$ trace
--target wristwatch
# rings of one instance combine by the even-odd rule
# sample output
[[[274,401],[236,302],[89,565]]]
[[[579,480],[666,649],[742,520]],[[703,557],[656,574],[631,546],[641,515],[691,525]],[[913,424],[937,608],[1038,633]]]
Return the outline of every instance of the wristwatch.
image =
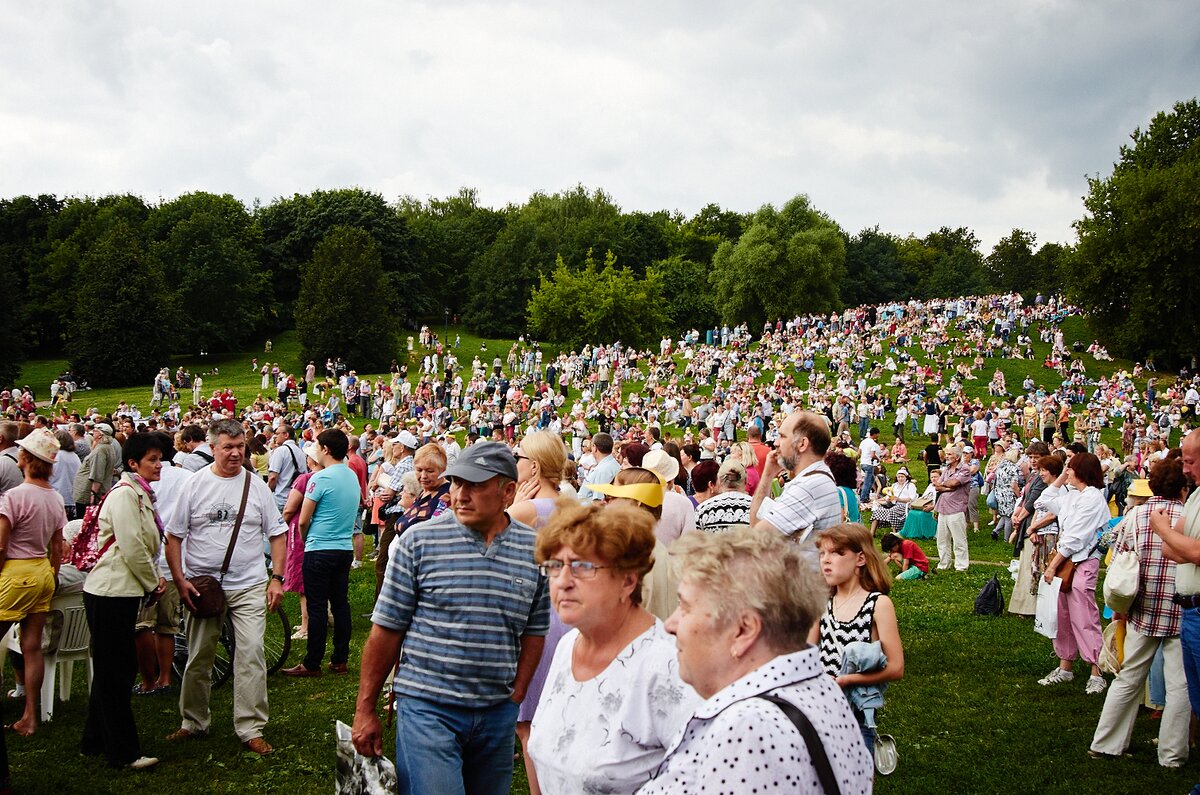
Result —
[[[283,583],[285,579],[283,575],[277,574],[272,574],[272,579],[275,580],[280,581],[278,582]]]

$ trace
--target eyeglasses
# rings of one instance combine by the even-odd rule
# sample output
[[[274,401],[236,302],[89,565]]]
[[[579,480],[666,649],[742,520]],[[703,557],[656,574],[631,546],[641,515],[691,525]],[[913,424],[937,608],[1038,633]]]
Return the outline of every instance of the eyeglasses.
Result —
[[[616,567],[596,565],[588,561],[576,560],[572,561],[568,564],[564,561],[551,559],[539,565],[539,570],[542,576],[552,579],[556,578],[569,565],[573,577],[582,580],[589,580],[594,578],[599,570]]]
[[[519,462],[521,460],[530,460],[529,457],[525,456],[518,452],[514,451],[513,456],[515,461]]]

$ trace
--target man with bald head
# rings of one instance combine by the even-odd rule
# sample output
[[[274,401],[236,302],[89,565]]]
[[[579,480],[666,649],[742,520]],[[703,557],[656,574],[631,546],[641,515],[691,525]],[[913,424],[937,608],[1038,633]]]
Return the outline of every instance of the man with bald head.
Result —
[[[1189,697],[1193,713],[1200,710],[1200,489],[1196,488],[1200,481],[1200,431],[1192,430],[1181,442],[1183,470],[1190,487],[1190,495],[1184,507],[1183,515],[1173,526],[1166,509],[1160,508],[1151,512],[1150,529],[1163,540],[1162,552],[1165,557],[1178,563],[1175,570],[1175,603],[1181,606],[1180,642]]]
[[[815,532],[842,522],[842,508],[834,477],[823,459],[831,444],[830,426],[825,418],[811,410],[791,413],[783,422],[778,437],[776,450],[769,454],[750,507],[750,525],[771,529],[788,536],[799,543],[808,540]],[[784,472],[789,478],[780,497],[764,508],[764,502],[770,494],[773,481]]]

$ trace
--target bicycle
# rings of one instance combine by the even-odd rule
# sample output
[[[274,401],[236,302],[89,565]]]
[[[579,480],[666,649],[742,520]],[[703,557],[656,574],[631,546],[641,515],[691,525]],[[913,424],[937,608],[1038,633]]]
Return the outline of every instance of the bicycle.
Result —
[[[264,650],[268,675],[276,673],[286,662],[290,652],[292,629],[287,613],[282,604],[273,612],[268,612],[264,637]],[[232,674],[234,656],[236,651],[232,624],[227,614],[223,620],[212,671],[212,688],[220,687]],[[181,605],[181,632],[175,636],[175,646],[172,667],[176,681],[181,681],[188,657],[186,621],[191,617]]]

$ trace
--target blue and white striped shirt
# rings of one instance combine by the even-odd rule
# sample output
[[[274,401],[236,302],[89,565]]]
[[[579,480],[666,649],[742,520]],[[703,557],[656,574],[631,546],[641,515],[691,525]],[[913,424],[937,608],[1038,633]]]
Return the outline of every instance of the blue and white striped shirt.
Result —
[[[394,686],[395,693],[468,708],[487,708],[512,696],[522,635],[545,635],[549,627],[549,588],[534,562],[535,530],[514,520],[487,546],[479,534],[461,524],[451,511],[415,526],[401,536],[393,550],[372,619],[375,624],[406,633]]]

